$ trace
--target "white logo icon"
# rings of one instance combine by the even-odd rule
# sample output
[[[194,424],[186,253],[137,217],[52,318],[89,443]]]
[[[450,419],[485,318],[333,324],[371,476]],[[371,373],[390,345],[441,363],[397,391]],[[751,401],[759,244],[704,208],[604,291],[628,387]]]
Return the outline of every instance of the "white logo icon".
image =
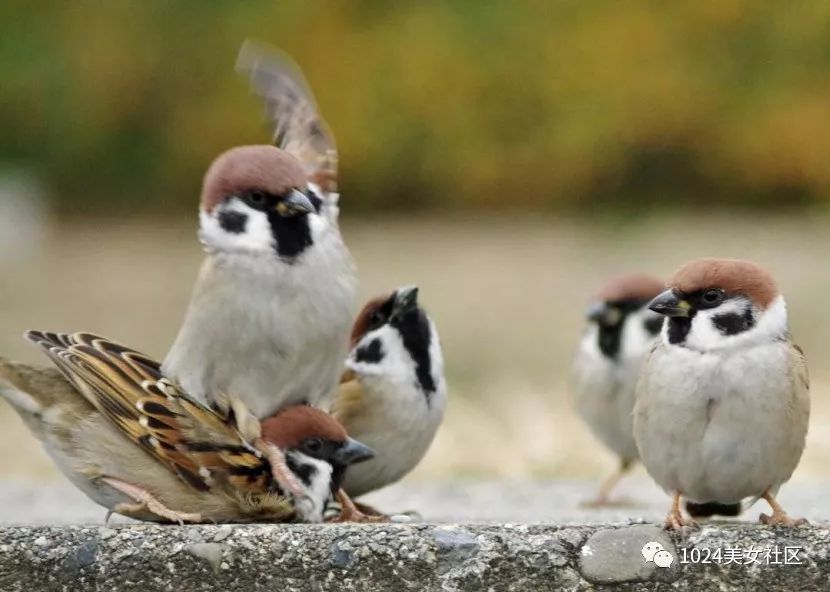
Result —
[[[673,561],[673,557],[670,552],[666,551],[659,542],[651,541],[646,543],[642,549],[642,554],[646,562],[652,562],[660,568],[666,568],[670,567]]]

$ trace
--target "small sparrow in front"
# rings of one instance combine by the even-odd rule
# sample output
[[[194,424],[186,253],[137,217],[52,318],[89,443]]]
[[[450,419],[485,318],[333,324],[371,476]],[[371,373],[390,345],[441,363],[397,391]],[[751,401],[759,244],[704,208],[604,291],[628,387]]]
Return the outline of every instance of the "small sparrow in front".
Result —
[[[673,503],[665,525],[675,530],[695,523],[682,515],[680,503],[684,497],[692,514],[737,513],[743,501],[764,498],[772,509],[772,515],[761,514],[761,523],[792,526],[805,522],[789,517],[774,498],[782,484],[788,481],[798,464],[805,444],[810,410],[808,370],[803,352],[792,342],[789,331],[786,304],[772,276],[760,266],[744,261],[721,259],[701,259],[682,266],[668,282],[669,289],[655,298],[648,307],[667,318],[656,346],[644,362],[637,388],[634,416],[634,433],[641,459],[648,472],[663,489],[673,494]]]
[[[246,42],[240,52],[237,68],[250,74],[253,90],[265,100],[268,115],[275,128],[275,145],[239,146],[220,155],[207,170],[201,191],[199,237],[207,253],[180,331],[163,364],[164,375],[181,386],[186,393],[226,413],[228,396],[239,397],[256,417],[268,417],[287,405],[305,403],[324,407],[336,388],[347,350],[356,289],[355,268],[339,231],[336,186],[337,155],[333,137],[317,112],[312,97],[296,67],[284,56]]]
[[[186,395],[162,375],[158,363],[144,355],[87,332],[72,335],[31,331],[26,337],[41,347],[58,368],[36,367],[0,359],[0,395],[12,405],[67,478],[95,502],[114,512],[140,520],[182,522],[322,521],[325,505],[340,486],[346,466],[372,457],[370,448],[346,436],[344,429],[325,412],[299,404],[280,411],[261,431],[259,422],[237,401],[231,401],[230,412],[223,417]],[[279,447],[283,448],[276,456],[287,464],[294,489],[285,491],[272,476],[274,467],[270,460]]]
[[[435,325],[418,303],[418,288],[412,286],[397,289],[392,294],[373,299],[365,305],[355,322],[352,334],[352,348],[346,362],[346,371],[332,407],[332,413],[351,435],[369,445],[375,452],[375,458],[349,469],[342,486],[349,496],[356,497],[398,481],[415,467],[425,455],[443,418],[447,401],[447,387],[444,375],[442,350]],[[360,506],[371,514],[375,511],[365,506]]]
[[[649,310],[646,305],[666,287],[663,281],[649,275],[636,273],[613,278],[603,287],[590,307],[587,315],[588,327],[580,342],[573,366],[572,379],[577,411],[598,439],[619,458],[620,468],[603,483],[595,499],[586,505],[593,506],[609,505],[611,492],[620,479],[639,458],[633,434],[631,414],[634,406],[634,392],[642,360],[650,350],[660,331],[664,317]]]

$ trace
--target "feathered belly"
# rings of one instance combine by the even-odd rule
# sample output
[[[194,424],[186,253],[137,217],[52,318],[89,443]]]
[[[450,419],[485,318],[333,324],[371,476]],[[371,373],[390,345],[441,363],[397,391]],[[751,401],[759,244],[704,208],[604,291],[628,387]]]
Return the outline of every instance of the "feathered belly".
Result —
[[[638,429],[638,441],[649,472],[665,490],[681,492],[692,501],[728,503],[763,494],[768,489],[775,490],[789,478],[800,456],[799,437],[787,405],[790,398],[786,382],[773,378],[785,373],[760,371],[735,373],[730,366],[724,365],[696,375],[687,365],[685,378],[674,376],[670,382],[674,388],[653,383],[649,394],[648,417]]]

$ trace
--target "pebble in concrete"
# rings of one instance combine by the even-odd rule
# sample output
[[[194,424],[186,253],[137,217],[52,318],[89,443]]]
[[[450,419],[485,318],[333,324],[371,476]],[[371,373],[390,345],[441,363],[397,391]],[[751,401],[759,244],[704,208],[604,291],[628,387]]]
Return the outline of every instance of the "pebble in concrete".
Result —
[[[634,525],[626,527],[602,529],[594,533],[582,546],[579,564],[582,575],[591,582],[605,584],[632,582],[661,581],[670,582],[678,578],[681,569],[675,546],[662,528],[651,525]],[[653,561],[647,561],[643,555],[643,547],[650,542],[656,542],[672,555],[673,560],[670,567],[660,567]]]
[[[218,572],[222,563],[224,547],[221,543],[203,543],[193,543],[185,546],[183,549],[192,555],[208,562],[212,568],[214,572]]]

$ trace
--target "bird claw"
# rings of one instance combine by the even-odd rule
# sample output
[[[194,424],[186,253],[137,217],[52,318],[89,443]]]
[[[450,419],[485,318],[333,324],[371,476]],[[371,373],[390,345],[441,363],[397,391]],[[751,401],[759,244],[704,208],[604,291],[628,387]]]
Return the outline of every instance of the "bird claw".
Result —
[[[328,520],[328,522],[339,523],[345,522],[368,523],[387,523],[392,521],[391,517],[381,513],[368,506],[364,506],[365,512],[358,507],[342,489],[337,492],[336,496],[341,506],[341,511],[339,515]]]
[[[681,531],[684,529],[695,529],[699,527],[697,522],[690,518],[686,518],[679,512],[670,512],[667,516],[664,522],[664,528],[667,530]]]
[[[796,527],[809,524],[805,518],[800,518],[794,519],[784,513],[778,513],[774,512],[771,516],[764,513],[761,514],[759,518],[759,522],[764,525],[773,526]]]
[[[368,515],[358,510],[350,511],[344,509],[339,515],[328,520],[328,522],[335,523],[343,523],[347,522],[360,523],[383,523],[394,522],[393,517],[382,515]]]

